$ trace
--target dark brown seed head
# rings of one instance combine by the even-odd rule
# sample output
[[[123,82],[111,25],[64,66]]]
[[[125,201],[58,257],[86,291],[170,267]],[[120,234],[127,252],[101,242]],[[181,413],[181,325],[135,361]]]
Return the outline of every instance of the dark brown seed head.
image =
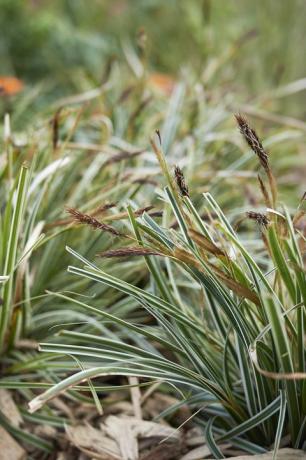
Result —
[[[145,256],[154,255],[162,255],[162,254],[154,250],[148,249],[149,248],[135,247],[126,247],[128,248],[124,248],[106,251],[97,254],[98,256],[107,258],[120,257]]]
[[[257,156],[259,160],[261,165],[265,170],[265,171],[269,171],[270,169],[268,155],[264,148],[255,131],[250,126],[247,119],[240,114],[236,114],[235,117],[239,127],[239,129],[245,140],[250,147]]]
[[[124,237],[125,235],[118,231],[114,228],[111,226],[101,222],[92,216],[89,215],[81,212],[74,208],[66,208],[66,210],[73,218],[78,223],[87,225],[95,229],[105,231],[114,235]]]
[[[269,223],[269,221],[268,217],[264,214],[257,212],[251,211],[249,211],[246,213],[248,218],[254,220],[260,225],[264,227],[267,227]]]
[[[180,166],[175,166],[175,168],[174,173],[176,182],[181,195],[189,197],[190,196],[189,193],[188,187],[186,184],[184,176],[182,170],[178,167]]]

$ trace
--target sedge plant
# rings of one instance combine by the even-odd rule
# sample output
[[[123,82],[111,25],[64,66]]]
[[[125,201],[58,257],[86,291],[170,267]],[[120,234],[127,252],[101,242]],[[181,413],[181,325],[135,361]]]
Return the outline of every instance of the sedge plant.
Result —
[[[96,315],[97,320],[113,322],[115,337],[109,338],[102,335],[65,329],[60,332],[60,339],[41,344],[41,350],[56,359],[60,356],[73,356],[82,361],[82,369],[66,378],[33,399],[30,403],[30,412],[35,412],[56,396],[90,379],[112,376],[137,376],[143,381],[159,380],[176,388],[181,396],[181,402],[166,411],[165,416],[176,411],[179,405],[188,404],[194,413],[194,421],[202,428],[207,444],[215,458],[223,458],[222,446],[225,441],[249,453],[261,453],[273,448],[276,454],[280,443],[301,449],[305,439],[306,421],[305,320],[306,281],[303,259],[305,244],[301,222],[304,215],[303,199],[296,211],[290,212],[278,202],[276,182],[271,169],[269,157],[258,136],[243,116],[237,115],[238,126],[245,140],[257,157],[262,170],[260,187],[266,207],[265,213],[252,208],[235,221],[228,218],[210,193],[204,193],[201,198],[204,204],[201,213],[197,211],[192,194],[180,168],[176,167],[174,173],[169,169],[163,153],[160,135],[151,144],[167,182],[166,188],[159,191],[159,198],[164,204],[163,222],[145,213],[137,217],[130,204],[127,208],[130,225],[128,234],[115,236],[121,241],[121,247],[100,252],[95,263],[68,246],[68,251],[82,266],[69,266],[68,272],[77,277],[110,287],[133,299],[149,313],[153,319],[149,324],[141,325],[92,306],[90,302],[61,293],[54,293],[55,298],[69,301],[71,306]],[[104,270],[104,264],[109,260],[143,256],[151,276],[151,282],[147,288],[131,284]],[[75,212],[76,218],[86,220],[86,216]]]
[[[2,371],[1,387],[18,391],[23,419],[30,423],[56,423],[60,428],[68,421],[46,405],[38,414],[28,414],[22,405],[35,396],[35,389],[46,389],[63,380],[74,371],[96,366],[101,357],[87,355],[86,362],[73,353],[55,356],[53,351],[37,354],[37,342],[55,343],[58,339],[56,334],[65,326],[70,332],[60,337],[62,346],[82,346],[86,335],[130,343],[161,354],[170,347],[168,333],[159,326],[159,319],[148,309],[139,308],[143,303],[128,290],[123,292],[111,285],[65,272],[71,256],[65,249],[66,244],[76,248],[79,254],[86,255],[85,265],[99,253],[106,253],[95,261],[115,278],[139,287],[173,306],[183,316],[204,314],[203,306],[210,302],[204,289],[174,254],[175,246],[186,250],[182,230],[189,232],[189,224],[199,232],[198,224],[190,222],[189,194],[180,169],[175,169],[176,184],[165,162],[182,164],[192,193],[192,203],[206,226],[218,219],[215,210],[207,211],[207,202],[201,195],[209,188],[234,222],[243,210],[241,189],[247,190],[248,182],[257,181],[257,175],[250,170],[257,162],[250,150],[245,151],[237,133],[230,129],[228,102],[212,98],[200,85],[194,86],[194,76],[189,75],[179,82],[172,79],[173,89],[171,95],[153,87],[150,74],[144,67],[141,76],[135,77],[123,67],[113,66],[105,84],[87,92],[60,100],[48,113],[35,119],[30,108],[33,94],[23,95],[12,114],[12,127],[29,125],[21,120],[31,119],[32,126],[23,133],[11,132],[8,116],[5,123],[3,149],[0,156],[0,187],[2,195],[0,242],[1,351]],[[289,128],[278,132],[274,127],[264,144],[278,152],[278,172],[285,170],[297,159],[293,156],[285,163],[293,139],[303,139],[303,123],[276,117],[276,122]],[[103,381],[93,388],[91,379],[79,385],[65,393],[70,401],[95,405],[101,413],[101,404],[97,396],[107,394],[113,389]],[[262,146],[260,145],[262,173],[259,180],[266,205],[272,209],[277,198]],[[53,447],[27,430],[16,430],[1,416],[1,422],[18,438],[26,441],[47,454]],[[156,124],[160,125],[163,150],[154,141],[152,150],[145,148],[148,134]],[[166,191],[159,190],[155,197],[151,190],[158,185],[160,173],[158,160],[168,183]],[[290,178],[282,187],[292,202],[296,191],[296,179]],[[189,367],[185,356],[182,362],[177,345],[171,348],[173,362]],[[244,239],[247,249],[253,250],[260,240],[257,231],[251,241]],[[257,264],[269,265],[264,250],[256,252]],[[171,208],[183,210],[184,227]],[[213,316],[208,312],[206,330],[213,326]],[[156,238],[160,232],[167,242],[166,248]],[[121,71],[127,74],[127,86],[122,86]],[[233,290],[233,281],[226,280],[226,289]],[[248,146],[256,144],[250,131]],[[189,387],[185,392],[186,398],[193,397]],[[159,204],[162,200],[165,204],[162,215]],[[230,329],[228,342],[232,341],[233,333]],[[220,255],[216,264],[225,263]],[[269,186],[274,193],[266,197]],[[265,222],[258,214],[255,220]],[[264,121],[267,113],[259,113]],[[84,86],[90,86],[93,82],[84,82]],[[110,246],[115,253],[107,251]],[[119,264],[115,258],[121,256]],[[220,271],[214,275],[223,276]]]
[[[9,115],[5,116],[3,150],[0,156],[0,188],[3,199],[0,216],[0,345],[2,377],[0,387],[18,391],[22,419],[29,425],[26,430],[12,426],[0,409],[0,423],[18,439],[48,455],[53,449],[52,444],[32,433],[30,428],[37,423],[61,427],[68,421],[49,410],[32,419],[23,407],[23,402],[32,398],[34,387],[44,388],[64,377],[71,369],[75,369],[75,360],[53,366],[48,355],[37,357],[37,343],[41,340],[49,340],[63,324],[71,324],[83,331],[93,330],[108,335],[107,329],[92,316],[70,306],[66,301],[55,304],[46,289],[62,292],[82,291],[83,298],[90,297],[94,304],[99,296],[105,296],[104,306],[124,318],[128,314],[133,316],[135,302],[131,299],[122,300],[116,291],[106,295],[107,287],[96,290],[88,281],[63,278],[68,260],[64,245],[68,238],[81,246],[84,252],[94,253],[103,246],[107,248],[114,237],[97,231],[93,239],[91,229],[75,221],[71,206],[81,208],[83,213],[90,212],[92,222],[98,223],[103,216],[103,230],[112,228],[111,223],[128,216],[122,209],[119,197],[129,198],[146,186],[146,182],[141,183],[131,174],[122,181],[122,165],[132,165],[139,161],[143,151],[126,142],[124,149],[113,140],[113,145],[103,138],[105,134],[104,125],[112,123],[104,117],[102,125],[92,127],[92,117],[98,114],[88,107],[86,113],[82,104],[75,107],[64,107],[54,112],[45,120],[39,120],[36,127],[21,136],[12,129]],[[144,276],[141,261],[126,272],[118,267],[117,274],[131,280],[139,280]],[[92,404],[98,403],[95,399],[73,394],[71,398]],[[151,205],[142,210],[135,210],[135,216],[146,210],[150,215],[153,211]],[[78,137],[92,140],[90,145]]]

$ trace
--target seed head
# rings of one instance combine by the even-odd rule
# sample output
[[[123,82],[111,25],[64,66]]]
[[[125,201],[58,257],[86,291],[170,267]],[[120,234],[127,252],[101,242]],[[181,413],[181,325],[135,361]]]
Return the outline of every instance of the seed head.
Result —
[[[181,195],[189,197],[190,196],[189,193],[188,187],[186,184],[184,176],[182,171],[179,166],[175,166],[174,175],[175,175],[175,179]]]
[[[162,143],[160,130],[159,129],[155,129],[157,130],[155,131],[157,136],[158,136],[159,142],[161,146]]]
[[[248,211],[246,214],[249,219],[256,220],[257,223],[262,226],[266,228],[268,226],[269,222],[269,221],[268,217],[264,214],[257,212],[252,211]]]
[[[125,235],[118,231],[114,228],[111,226],[106,224],[99,221],[94,217],[87,214],[81,212],[76,209],[72,208],[66,208],[67,212],[73,217],[76,222],[87,225],[95,229],[105,231],[114,235],[123,237]]]
[[[259,160],[262,167],[268,172],[270,169],[268,155],[264,148],[255,131],[250,126],[247,119],[240,114],[236,114],[235,117],[239,127],[239,129],[245,140],[250,147],[257,156]]]
[[[148,248],[136,247],[126,247],[128,248],[124,248],[106,251],[97,254],[98,256],[107,258],[120,257],[142,256],[157,255],[162,255],[162,254],[156,251],[152,250]]]

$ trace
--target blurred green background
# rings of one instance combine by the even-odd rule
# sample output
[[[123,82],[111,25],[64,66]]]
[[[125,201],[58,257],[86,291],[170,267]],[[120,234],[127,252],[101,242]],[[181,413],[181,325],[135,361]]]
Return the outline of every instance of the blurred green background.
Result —
[[[0,26],[1,30],[0,45],[0,74],[17,76],[31,86],[43,81],[45,86],[39,102],[45,103],[59,96],[70,94],[100,84],[111,61],[127,61],[130,48],[137,49],[137,36],[142,27],[147,35],[146,57],[148,70],[178,76],[184,68],[197,81],[213,67],[214,73],[208,84],[216,89],[221,86],[234,92],[240,100],[246,101],[280,85],[304,78],[306,69],[305,51],[304,47],[306,16],[306,0],[108,0],[0,0]],[[291,98],[282,100],[281,108],[293,116],[305,116],[305,91]]]

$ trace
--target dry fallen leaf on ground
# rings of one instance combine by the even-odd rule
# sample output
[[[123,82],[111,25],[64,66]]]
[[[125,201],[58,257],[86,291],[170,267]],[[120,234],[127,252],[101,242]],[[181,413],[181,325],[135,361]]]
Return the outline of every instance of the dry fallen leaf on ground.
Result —
[[[122,459],[119,448],[116,442],[110,438],[106,436],[99,430],[87,425],[85,426],[79,425],[74,427],[68,426],[66,428],[66,432],[69,439],[72,444],[83,452],[91,458],[102,460],[120,460]]]
[[[135,417],[110,415],[100,425],[100,430],[88,425],[80,425],[73,427],[70,426],[66,428],[68,438],[72,444],[84,453],[92,458],[103,460],[137,460],[141,458],[151,458],[155,449],[167,451],[170,443],[178,445],[181,437],[179,431],[166,425],[148,421],[141,420]],[[159,443],[167,439],[167,444],[163,445]],[[143,455],[142,449],[146,451]],[[159,455],[158,458],[164,458]],[[149,451],[153,449],[153,453]]]

